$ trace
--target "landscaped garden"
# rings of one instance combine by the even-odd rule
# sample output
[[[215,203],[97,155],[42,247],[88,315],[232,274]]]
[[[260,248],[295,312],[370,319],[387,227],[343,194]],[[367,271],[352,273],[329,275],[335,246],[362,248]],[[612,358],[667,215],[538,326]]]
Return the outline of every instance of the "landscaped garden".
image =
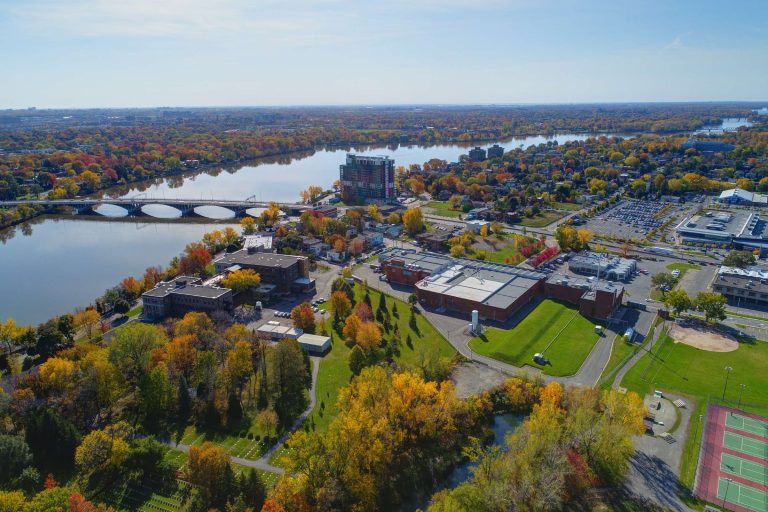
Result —
[[[600,335],[595,332],[595,321],[581,315],[576,307],[548,299],[543,301],[518,324],[511,330],[487,328],[481,336],[472,339],[469,344],[470,348],[477,353],[517,366],[528,365],[542,369],[546,374],[557,376],[572,375],[576,373],[598,340]],[[543,353],[550,364],[542,365],[534,362],[533,358],[536,353]]]

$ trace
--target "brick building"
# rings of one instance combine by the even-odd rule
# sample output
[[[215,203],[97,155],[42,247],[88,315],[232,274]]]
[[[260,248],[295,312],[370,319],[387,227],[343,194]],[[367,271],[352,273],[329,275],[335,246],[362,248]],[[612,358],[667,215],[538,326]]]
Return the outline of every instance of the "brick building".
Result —
[[[575,305],[584,316],[600,319],[608,318],[622,304],[624,289],[620,284],[565,276],[556,276],[548,278],[545,274],[515,266],[465,259],[459,259],[435,253],[396,249],[383,252],[379,257],[382,269],[389,282],[413,287],[420,302],[428,307],[469,314],[473,310],[478,310],[480,316],[486,319],[504,322],[535,298],[544,297],[563,301]]]
[[[211,313],[217,311],[224,311],[231,312],[233,308],[233,293],[231,289],[207,285],[203,285],[201,279],[187,276],[180,276],[168,282],[160,282],[152,289],[142,294],[142,300],[144,307],[143,314],[150,318],[161,318],[167,316],[180,316],[191,311]]]
[[[244,249],[226,255],[214,261],[216,272],[220,273],[230,270],[251,269],[260,274],[262,284],[272,285],[276,294],[303,293],[309,293],[315,291],[315,280],[309,277],[309,261],[307,257],[281,254],[258,252],[253,252]]]

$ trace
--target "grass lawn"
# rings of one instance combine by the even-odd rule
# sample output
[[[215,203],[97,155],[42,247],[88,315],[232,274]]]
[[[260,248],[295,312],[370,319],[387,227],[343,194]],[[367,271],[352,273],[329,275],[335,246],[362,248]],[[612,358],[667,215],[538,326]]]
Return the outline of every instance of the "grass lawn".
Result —
[[[520,226],[533,227],[544,227],[564,217],[566,215],[562,212],[554,211],[543,211],[531,218],[525,217],[518,223]]]
[[[352,373],[348,365],[348,355],[351,349],[346,345],[340,332],[343,322],[332,336],[332,349],[321,359],[317,385],[317,406],[307,420],[311,428],[324,430],[337,413],[336,400],[340,388],[347,385],[351,379]],[[399,348],[400,352],[396,357],[397,362],[405,366],[416,366],[423,354],[436,355],[449,358],[456,356],[456,351],[440,333],[421,315],[416,316],[418,333],[413,331],[409,325],[410,305],[387,294],[386,301],[390,313],[396,307],[400,318],[392,317],[393,329],[396,324],[401,334],[402,344]],[[369,287],[371,302],[375,313],[380,299],[380,292]],[[355,285],[356,302],[362,301],[364,296],[361,285]],[[413,344],[408,346],[406,339],[410,335]],[[383,333],[385,338],[389,338],[391,334]],[[331,315],[327,315],[330,327]],[[322,308],[326,307],[328,303],[323,303]]]
[[[492,235],[483,242],[476,242],[473,246],[474,251],[484,250],[486,253],[486,260],[491,262],[514,265],[521,263],[526,259],[515,247],[515,237],[523,238],[519,235],[515,235],[504,237],[500,239]],[[475,255],[470,255],[470,257],[475,257]]]
[[[463,212],[459,210],[453,210],[448,202],[434,201],[430,201],[423,206],[433,209],[432,214],[438,216],[449,217],[454,218],[458,218]]]
[[[622,381],[621,385],[644,395],[656,389],[679,393],[691,396],[704,403],[711,397],[719,400],[722,396],[725,379],[724,367],[729,366],[733,368],[729,381],[726,397],[735,407],[741,384],[745,384],[741,407],[745,410],[762,415],[768,415],[768,378],[765,371],[768,366],[768,342],[762,341],[742,342],[737,351],[722,353],[708,352],[675,342],[668,336],[664,336],[657,345],[652,354],[645,354],[626,375]]]
[[[566,210],[573,211],[577,211],[583,209],[585,205],[574,203],[553,202],[551,205],[553,208]]]
[[[131,317],[136,316],[142,313],[143,311],[143,304],[141,305],[136,306],[128,311],[127,316]]]
[[[595,322],[579,314],[577,308],[566,304],[547,299],[540,304],[525,318],[511,330],[488,328],[482,337],[474,337],[469,344],[471,349],[478,353],[519,367],[526,364],[542,369],[545,373],[555,376],[565,376],[575,374],[599,338],[594,331]],[[533,355],[541,351],[551,363],[543,367],[533,362]],[[545,348],[554,340],[550,347]]]
[[[250,460],[256,460],[265,452],[272,443],[271,441],[265,442],[263,434],[254,423],[246,432],[254,437],[249,439],[247,435],[242,435],[223,433],[211,433],[198,431],[193,425],[186,428],[180,441],[184,444],[195,445],[200,445],[207,441],[215,444],[223,448],[229,455]]]
[[[687,263],[672,263],[666,266],[670,271],[679,270],[680,272],[680,280],[688,270],[698,270],[702,268],[700,265]]]
[[[674,288],[677,287],[688,270],[697,270],[703,268],[699,265],[686,263],[670,263],[666,268],[671,271],[678,270],[680,273],[675,284]],[[648,296],[653,300],[660,301],[664,301],[664,294],[656,288],[652,288]]]

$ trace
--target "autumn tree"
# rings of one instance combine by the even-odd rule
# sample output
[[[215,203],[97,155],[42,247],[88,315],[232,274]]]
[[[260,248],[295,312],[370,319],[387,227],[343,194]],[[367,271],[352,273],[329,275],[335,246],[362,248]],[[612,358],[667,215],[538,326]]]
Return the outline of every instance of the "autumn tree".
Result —
[[[409,208],[404,213],[402,218],[405,228],[409,234],[414,235],[424,231],[424,221],[422,212],[420,208]]]
[[[77,312],[74,316],[74,326],[76,329],[85,331],[86,336],[90,339],[93,335],[93,328],[101,321],[101,317],[97,311],[91,307],[87,309]]]
[[[351,342],[356,342],[358,334],[362,325],[360,318],[356,315],[353,314],[348,316],[343,327],[342,332],[346,339]]]
[[[674,311],[675,315],[679,315],[692,307],[692,302],[686,291],[682,289],[675,289],[667,292],[664,298],[664,303]]]
[[[231,476],[232,469],[229,463],[229,457],[223,449],[210,442],[206,442],[201,445],[193,445],[189,448],[187,463],[184,470],[186,480],[192,484],[202,489],[204,503],[208,506],[224,506],[229,491],[228,472]]]
[[[294,307],[291,312],[291,318],[295,328],[300,329],[308,333],[314,333],[315,329],[315,316],[311,305],[305,302]]]
[[[126,459],[130,450],[128,442],[133,431],[128,423],[122,421],[101,429],[94,430],[85,436],[75,452],[75,462],[81,473],[88,476],[99,472],[107,472],[112,471],[120,467]]]
[[[117,330],[111,341],[109,351],[109,361],[117,366],[128,383],[137,384],[147,371],[153,349],[161,347],[168,341],[164,331],[158,326],[136,322],[132,322]]]
[[[338,291],[334,291],[331,295],[329,303],[331,312],[336,316],[340,318],[344,318],[348,316],[352,308],[352,304],[349,298],[345,292],[340,290]]]
[[[339,412],[326,431],[313,433],[297,431],[289,440],[293,456],[283,459],[287,473],[269,497],[288,510],[298,497],[308,505],[307,510],[394,510],[402,499],[404,490],[418,488],[431,480],[428,469],[448,454],[458,453],[464,434],[476,427],[478,417],[462,407],[456,398],[453,385],[449,380],[443,383],[427,382],[411,372],[390,374],[381,367],[366,368],[346,387],[340,390],[337,404]]]
[[[693,306],[698,310],[704,312],[706,321],[708,322],[714,320],[724,320],[726,317],[726,309],[727,301],[725,297],[719,293],[703,291],[698,293],[693,302]]]
[[[274,409],[278,416],[282,425],[286,425],[303,410],[307,403],[306,392],[305,394],[308,373],[303,354],[296,340],[287,339],[280,342],[273,350],[269,352],[267,368],[268,372],[268,388],[272,394]]]
[[[234,293],[239,293],[258,287],[261,282],[261,277],[257,272],[251,269],[243,269],[230,272],[221,282],[221,286],[232,289]]]
[[[355,340],[358,345],[367,350],[379,347],[382,340],[382,334],[380,328],[376,323],[369,321],[362,323],[357,331]]]
[[[246,216],[241,219],[240,224],[242,231],[243,235],[251,235],[256,232],[257,225],[255,219],[249,216]]]

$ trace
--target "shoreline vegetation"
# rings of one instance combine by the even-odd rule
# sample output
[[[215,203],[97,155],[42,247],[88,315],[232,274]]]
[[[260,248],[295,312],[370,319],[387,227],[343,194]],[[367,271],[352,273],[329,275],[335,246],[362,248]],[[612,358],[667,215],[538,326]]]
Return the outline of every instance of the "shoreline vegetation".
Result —
[[[501,142],[534,135],[578,134],[637,133],[667,134],[688,133],[731,116],[748,117],[751,110],[736,105],[684,104],[680,105],[649,105],[641,113],[628,105],[614,105],[600,111],[600,122],[595,121],[595,106],[490,107],[481,109],[431,107],[412,112],[321,109],[278,110],[267,115],[259,109],[245,109],[237,115],[205,110],[198,112],[193,122],[158,120],[151,124],[137,123],[129,126],[83,126],[76,130],[53,125],[48,129],[23,129],[0,131],[0,182],[0,199],[12,199],[47,194],[52,198],[66,198],[104,192],[120,186],[181,175],[191,170],[244,165],[262,159],[278,159],[302,152],[311,154],[322,149],[411,145],[434,146],[448,144],[470,145],[494,141]],[[32,214],[11,209],[0,209],[0,228],[15,225]]]

